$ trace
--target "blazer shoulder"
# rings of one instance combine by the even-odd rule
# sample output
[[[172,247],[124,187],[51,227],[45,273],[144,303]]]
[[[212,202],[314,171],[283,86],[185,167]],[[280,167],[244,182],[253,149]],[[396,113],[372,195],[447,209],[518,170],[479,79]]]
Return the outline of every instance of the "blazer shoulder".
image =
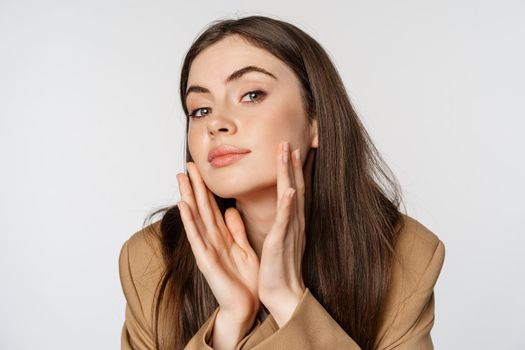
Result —
[[[125,321],[121,332],[121,349],[152,349],[154,345],[153,338],[153,324],[157,287],[164,272],[164,266],[161,247],[160,220],[145,227],[134,233],[124,242],[120,251],[119,262],[119,272],[121,284],[126,301]]]
[[[160,257],[162,256],[161,233],[160,225],[162,220],[160,220],[148,225],[133,233],[124,244],[127,248],[132,255],[139,260],[142,258],[149,258],[153,256]]]
[[[399,285],[406,291],[414,291],[423,277],[437,279],[443,263],[445,254],[445,246],[437,234],[436,234],[423,224],[417,220],[407,215],[402,214],[402,222],[403,226],[399,232],[395,245],[394,266],[392,278],[398,282],[403,282]]]
[[[131,288],[135,289],[140,295],[152,300],[155,289],[164,271],[164,263],[162,251],[160,224],[160,220],[135,232],[125,241],[120,250],[119,263],[119,268],[121,279],[125,292]]]
[[[433,290],[443,264],[445,252],[444,245],[438,236],[427,227],[417,220],[407,215],[402,214],[401,226],[395,244],[389,291],[384,300],[377,340],[379,348],[392,348],[400,346],[404,348],[433,349],[430,333],[434,320],[434,295]]]

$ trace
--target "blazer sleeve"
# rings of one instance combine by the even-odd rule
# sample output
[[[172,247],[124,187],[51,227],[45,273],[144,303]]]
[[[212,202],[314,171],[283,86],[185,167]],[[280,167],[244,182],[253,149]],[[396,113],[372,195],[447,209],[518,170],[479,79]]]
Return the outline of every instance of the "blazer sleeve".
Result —
[[[134,235],[122,245],[119,257],[119,272],[121,284],[126,301],[124,322],[121,332],[121,350],[154,350],[155,341],[153,335],[153,311],[155,304],[155,288],[161,276],[161,270],[160,257],[145,240],[141,233]],[[185,350],[208,350],[213,348],[209,346],[214,322],[218,311],[218,307],[185,346]]]
[[[444,258],[444,245],[439,241],[415,287],[402,302],[397,303],[394,311],[389,314],[383,321],[383,326],[376,341],[376,349],[417,350],[433,350],[430,334],[434,319],[434,299],[433,288],[439,274]],[[307,287],[290,320],[269,337],[257,344],[246,342],[248,346],[241,349],[266,350],[289,350],[340,349],[357,350],[361,348],[339,325],[311,293]]]
[[[218,306],[210,317],[188,343],[184,349],[187,350],[195,350],[208,349],[213,350],[212,343],[212,333],[218,311],[220,310]],[[256,319],[253,324],[251,329],[239,342],[235,348],[235,350],[240,350],[245,342],[246,342],[257,329],[256,328],[261,322],[260,320]]]

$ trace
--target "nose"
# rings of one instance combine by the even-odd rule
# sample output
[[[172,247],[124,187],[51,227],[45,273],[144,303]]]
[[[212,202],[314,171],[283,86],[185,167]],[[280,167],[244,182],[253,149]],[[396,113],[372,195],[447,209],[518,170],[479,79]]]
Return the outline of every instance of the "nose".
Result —
[[[208,126],[207,124],[209,135],[212,137],[216,136],[219,134],[230,134],[236,131],[236,126],[233,118],[228,116],[232,114],[225,113],[224,111],[216,111],[215,115],[210,116],[208,120]]]

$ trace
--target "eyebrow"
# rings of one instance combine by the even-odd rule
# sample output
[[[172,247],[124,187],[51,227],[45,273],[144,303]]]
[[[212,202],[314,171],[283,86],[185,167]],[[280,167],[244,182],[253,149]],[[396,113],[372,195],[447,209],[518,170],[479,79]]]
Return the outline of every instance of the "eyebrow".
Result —
[[[277,80],[278,80],[276,76],[263,68],[251,65],[234,71],[231,75],[227,77],[224,83],[227,84],[231,82],[239,79],[245,74],[251,72],[257,72],[265,74]],[[198,85],[193,85],[188,88],[184,98],[186,99],[190,92],[202,93],[210,93],[209,89]]]

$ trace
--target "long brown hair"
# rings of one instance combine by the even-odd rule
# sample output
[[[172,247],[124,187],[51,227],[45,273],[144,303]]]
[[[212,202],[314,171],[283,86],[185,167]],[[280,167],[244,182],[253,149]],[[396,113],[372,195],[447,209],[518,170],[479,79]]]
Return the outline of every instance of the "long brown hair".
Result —
[[[400,186],[392,173],[379,154],[353,108],[342,81],[328,55],[317,41],[297,27],[284,21],[262,16],[251,16],[237,19],[224,19],[213,22],[198,36],[189,49],[183,62],[180,83],[180,99],[186,116],[185,94],[190,66],[197,55],[204,49],[229,35],[239,35],[255,46],[265,49],[280,59],[294,71],[300,81],[304,105],[309,119],[317,118],[319,143],[313,163],[310,186],[306,189],[309,198],[305,216],[306,245],[302,265],[304,283],[337,323],[364,349],[372,349],[375,343],[382,303],[390,283],[390,269],[398,227],[402,223]],[[153,319],[153,331],[157,349],[182,349],[213,312],[218,304],[206,281],[197,266],[183,226],[178,207],[174,205],[158,209],[143,221],[146,227],[156,214],[162,213],[159,232],[166,269],[158,284]],[[214,195],[223,216],[226,209],[235,205],[235,198],[226,199]],[[188,148],[186,138],[186,161],[192,161]],[[188,130],[188,116],[186,118],[186,135]]]

